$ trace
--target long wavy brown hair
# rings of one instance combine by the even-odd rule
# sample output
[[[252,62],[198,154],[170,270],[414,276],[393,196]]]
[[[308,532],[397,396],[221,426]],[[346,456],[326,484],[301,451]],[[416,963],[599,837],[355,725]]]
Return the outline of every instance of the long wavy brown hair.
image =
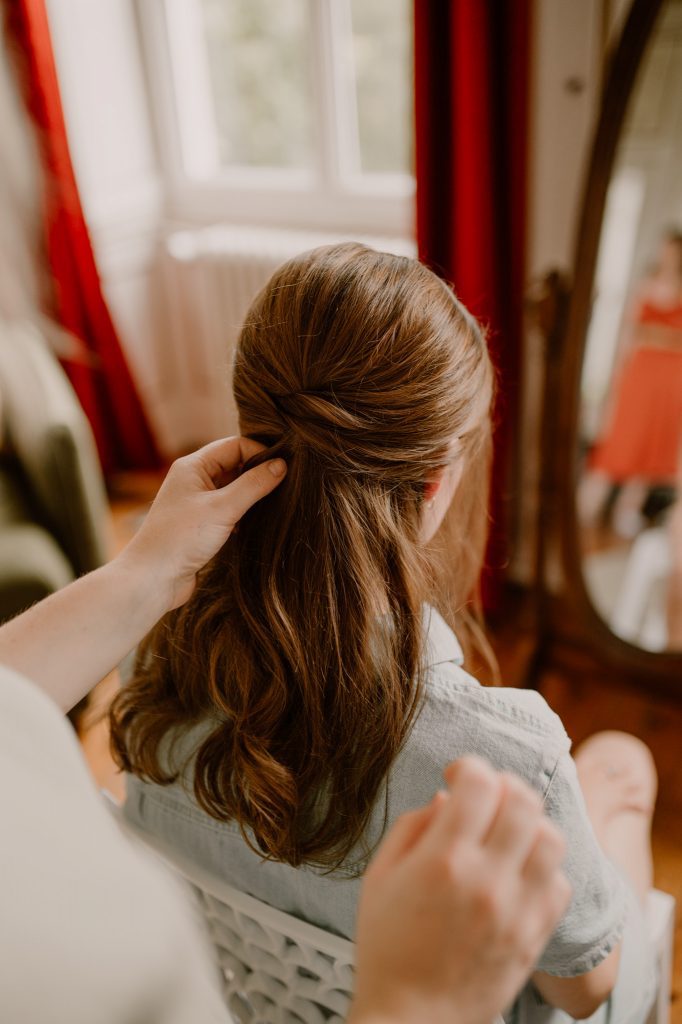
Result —
[[[492,372],[482,331],[445,284],[419,262],[350,243],[316,249],[283,264],[254,301],[239,337],[233,379],[242,432],[268,446],[264,457],[285,456],[289,471],[282,485],[245,515],[237,532],[201,574],[193,597],[156,626],[138,651],[133,680],[118,694],[111,711],[111,744],[119,767],[163,786],[183,776],[188,766],[173,763],[168,742],[195,724],[205,724],[192,756],[192,788],[199,805],[216,820],[238,822],[247,843],[265,856],[289,863],[339,867],[360,840],[388,772],[421,705],[423,602],[436,599],[438,577],[431,552],[420,539],[425,483],[451,459],[453,438],[467,467],[458,490],[446,552],[456,586],[445,587],[449,612],[461,609],[476,587],[485,537]]]

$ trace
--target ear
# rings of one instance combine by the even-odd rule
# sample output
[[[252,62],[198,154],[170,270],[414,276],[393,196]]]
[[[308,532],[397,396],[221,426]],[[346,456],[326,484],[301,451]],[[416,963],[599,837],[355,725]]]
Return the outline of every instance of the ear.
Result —
[[[429,501],[433,499],[439,491],[442,484],[445,471],[445,466],[440,469],[435,471],[430,478],[424,482],[424,500]]]

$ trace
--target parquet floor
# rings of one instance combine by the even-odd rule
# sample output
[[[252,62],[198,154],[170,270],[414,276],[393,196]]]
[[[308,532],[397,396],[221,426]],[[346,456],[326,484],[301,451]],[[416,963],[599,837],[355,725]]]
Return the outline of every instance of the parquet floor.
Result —
[[[682,681],[679,702],[650,694],[643,685],[641,691],[606,683],[597,672],[577,678],[550,666],[541,675],[539,687],[548,702],[560,716],[575,743],[601,729],[624,729],[642,738],[652,749],[659,773],[659,798],[653,833],[656,886],[676,896],[678,908],[671,1016],[672,1024],[682,1024]],[[113,675],[99,685],[82,720],[81,737],[87,759],[100,786],[122,796],[122,785],[109,756],[104,714],[117,682]],[[114,523],[114,550],[118,550],[132,534],[160,482],[158,477],[130,478],[121,482],[112,504]],[[492,637],[504,679],[516,679],[527,652],[528,638],[518,637],[508,628]]]

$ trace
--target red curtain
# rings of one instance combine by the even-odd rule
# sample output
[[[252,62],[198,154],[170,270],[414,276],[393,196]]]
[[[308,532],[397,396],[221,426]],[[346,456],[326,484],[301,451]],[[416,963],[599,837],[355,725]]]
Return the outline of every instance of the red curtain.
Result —
[[[417,211],[417,235],[420,258],[453,285],[462,302],[488,326],[491,353],[497,369],[498,382],[491,506],[492,527],[483,580],[484,603],[489,610],[498,604],[508,553],[511,527],[509,484],[520,375],[522,308],[524,277],[530,0],[415,0],[415,75]]]
[[[105,473],[124,469],[157,467],[161,460],[104,299],[70,158],[44,0],[5,0],[6,22],[26,103],[36,125],[43,160],[46,183],[45,222],[45,248],[53,283],[53,308],[48,312],[83,345],[83,355],[64,360],[65,368],[91,424]]]

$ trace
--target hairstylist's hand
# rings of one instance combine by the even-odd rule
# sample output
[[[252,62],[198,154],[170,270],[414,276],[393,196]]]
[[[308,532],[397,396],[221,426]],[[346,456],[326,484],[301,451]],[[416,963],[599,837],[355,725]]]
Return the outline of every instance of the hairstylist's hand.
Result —
[[[176,460],[171,467],[139,531],[119,558],[139,571],[147,571],[162,590],[164,607],[169,610],[184,603],[193,592],[197,572],[221,549],[239,520],[250,507],[273,490],[286,474],[286,464],[280,459],[270,460],[239,475],[242,464],[262,450],[262,446],[248,439],[232,437],[212,442],[194,453]]]
[[[427,808],[402,816],[390,831],[365,875],[358,917],[356,998],[349,1024],[453,1024],[488,1024],[509,1004],[527,979],[543,947],[568,904],[571,889],[560,869],[566,844],[542,813],[540,798],[516,777],[498,774],[477,758],[464,758],[447,768],[449,793],[439,793]]]

